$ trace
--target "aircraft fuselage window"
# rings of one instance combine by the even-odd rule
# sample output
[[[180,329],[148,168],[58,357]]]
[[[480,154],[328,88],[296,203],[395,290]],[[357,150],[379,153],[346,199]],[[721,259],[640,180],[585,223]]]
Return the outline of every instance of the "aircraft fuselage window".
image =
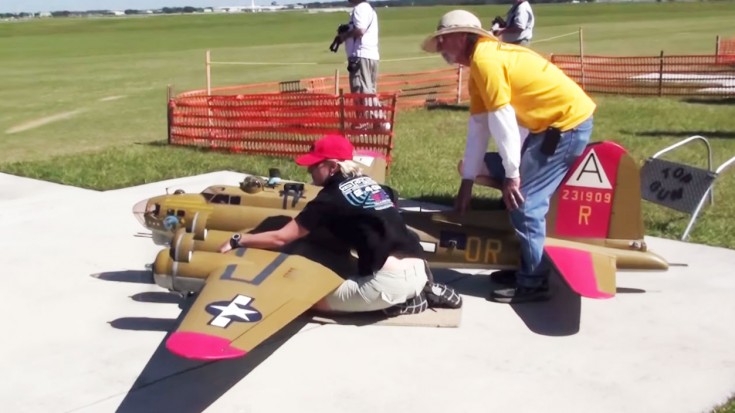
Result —
[[[230,196],[225,194],[219,194],[217,195],[216,195],[212,198],[211,203],[220,204],[228,204],[230,200]]]
[[[239,196],[232,196],[230,199],[230,204],[235,205],[240,205],[241,199],[241,197]]]

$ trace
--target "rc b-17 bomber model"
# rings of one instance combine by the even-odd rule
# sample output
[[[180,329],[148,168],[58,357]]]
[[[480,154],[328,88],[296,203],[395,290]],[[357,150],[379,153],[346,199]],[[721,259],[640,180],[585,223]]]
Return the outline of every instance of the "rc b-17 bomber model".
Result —
[[[343,281],[339,274],[350,276],[351,254],[325,234],[313,233],[281,252],[242,247],[221,255],[217,250],[235,232],[258,232],[278,228],[295,216],[319,191],[320,187],[298,182],[267,183],[265,179],[247,177],[239,187],[211,186],[199,194],[177,194],[154,197],[136,207],[144,226],[159,234],[159,239],[171,239],[170,247],[160,251],[153,266],[156,283],[169,290],[181,292],[201,292],[176,332],[168,339],[167,348],[181,356],[199,359],[216,359],[242,356],[336,288]],[[640,180],[637,164],[621,146],[610,142],[590,144],[570,170],[552,199],[547,218],[546,256],[573,291],[589,299],[614,297],[616,269],[666,270],[667,262],[646,249],[641,211]],[[425,252],[425,257],[432,268],[516,268],[520,255],[518,242],[506,210],[472,211],[462,215],[451,212],[405,211],[401,212],[406,223],[417,235]],[[366,162],[381,165],[382,158],[368,158]]]

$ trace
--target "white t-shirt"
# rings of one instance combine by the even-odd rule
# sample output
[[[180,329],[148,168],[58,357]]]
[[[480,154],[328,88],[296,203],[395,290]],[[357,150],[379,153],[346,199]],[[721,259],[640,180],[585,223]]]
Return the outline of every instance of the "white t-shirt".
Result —
[[[514,5],[509,12],[507,18],[507,22],[508,26],[515,25],[524,30],[519,33],[503,33],[502,40],[506,42],[516,42],[522,40],[531,40],[535,21],[532,9],[528,1],[524,1],[516,6]]]
[[[365,31],[361,38],[348,38],[345,42],[345,50],[348,57],[358,57],[376,60],[379,60],[378,37],[379,31],[377,14],[371,5],[364,1],[353,8],[350,19],[350,23],[356,27]]]

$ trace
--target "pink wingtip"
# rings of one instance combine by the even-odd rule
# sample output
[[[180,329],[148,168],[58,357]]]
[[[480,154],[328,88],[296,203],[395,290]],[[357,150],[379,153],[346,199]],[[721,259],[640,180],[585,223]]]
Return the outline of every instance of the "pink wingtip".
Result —
[[[175,332],[169,338],[166,343],[166,347],[172,352],[182,357],[191,359],[202,360],[215,360],[235,358],[245,356],[247,352],[230,346],[230,341],[220,337],[192,332]]]

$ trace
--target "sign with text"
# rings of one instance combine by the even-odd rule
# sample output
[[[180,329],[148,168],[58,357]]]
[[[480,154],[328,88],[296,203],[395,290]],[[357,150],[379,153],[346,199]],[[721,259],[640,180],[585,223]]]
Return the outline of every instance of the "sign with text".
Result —
[[[714,172],[699,168],[660,159],[651,158],[647,160],[641,171],[641,195],[643,199],[684,213],[693,213],[701,199],[705,196],[707,190],[716,177]]]

